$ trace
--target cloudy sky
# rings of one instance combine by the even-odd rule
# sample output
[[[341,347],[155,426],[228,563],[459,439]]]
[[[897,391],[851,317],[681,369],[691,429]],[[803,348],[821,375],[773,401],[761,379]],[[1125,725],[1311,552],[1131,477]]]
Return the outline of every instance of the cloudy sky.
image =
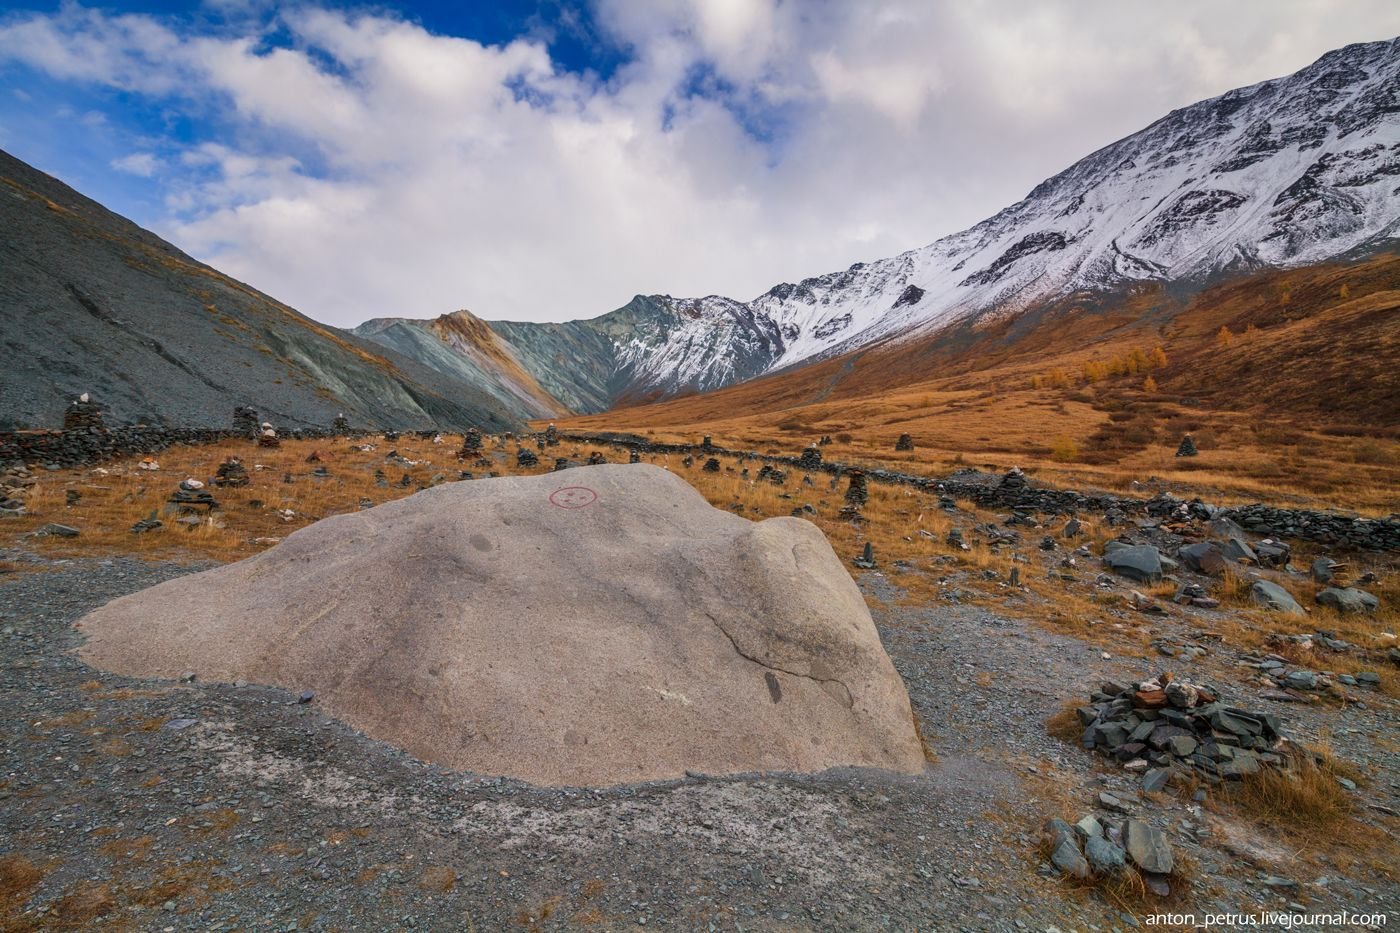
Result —
[[[773,285],[916,247],[975,223],[1087,153],[1196,100],[1293,71],[1334,47],[1400,35],[1400,4],[1390,0],[1175,0],[1171,4],[1128,0],[863,0],[621,0],[396,4],[371,7],[236,0],[134,0],[115,6],[11,2],[0,16],[0,145],[220,268],[322,320],[344,326],[381,315],[428,317],[463,307],[489,318],[558,320],[602,314],[640,292],[751,298]]]

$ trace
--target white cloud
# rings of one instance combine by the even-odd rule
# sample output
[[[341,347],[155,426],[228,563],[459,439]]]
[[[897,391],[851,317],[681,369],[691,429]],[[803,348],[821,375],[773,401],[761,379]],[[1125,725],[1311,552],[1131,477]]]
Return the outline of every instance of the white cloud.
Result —
[[[320,319],[344,325],[384,313],[425,317],[463,306],[489,317],[560,319],[601,314],[639,292],[752,296],[775,284],[913,247],[980,220],[1079,157],[1196,99],[1295,70],[1334,46],[1400,34],[1400,8],[1388,0],[1355,0],[1343,16],[1322,0],[1189,1],[1166,6],[1091,0],[1027,3],[974,0],[938,5],[912,0],[597,0],[594,12],[604,34],[629,49],[627,62],[605,81],[560,69],[535,31],[501,46],[434,34],[399,19],[300,6],[274,17],[262,1],[206,0],[240,15],[215,32],[142,16],[111,16],[78,6],[0,19],[0,60],[18,60],[61,80],[116,88],[189,113],[203,134],[178,157],[159,161],[146,147],[169,153],[172,141],[134,144],[115,169],[160,177],[169,216],[158,228],[179,245]]]
[[[110,165],[117,170],[141,177],[149,178],[154,176],[161,167],[161,162],[154,154],[146,152],[138,152],[113,160]]]

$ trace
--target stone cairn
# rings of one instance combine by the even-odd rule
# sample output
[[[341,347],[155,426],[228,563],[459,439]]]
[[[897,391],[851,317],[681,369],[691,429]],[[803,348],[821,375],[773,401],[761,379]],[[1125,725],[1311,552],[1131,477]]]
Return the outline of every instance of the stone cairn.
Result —
[[[233,428],[236,433],[250,440],[256,439],[260,434],[260,426],[256,410],[247,406],[237,406],[233,411]]]
[[[523,447],[516,450],[516,461],[517,467],[533,467],[538,465],[539,459],[536,453]]]
[[[374,479],[376,487],[384,488],[388,487],[387,477],[382,469],[376,469],[374,473]]]
[[[851,470],[848,474],[849,484],[844,496],[844,500],[848,505],[858,509],[867,504],[868,498],[867,478],[864,472],[859,470]]]
[[[264,448],[276,448],[280,447],[280,441],[275,430],[270,423],[264,422],[261,427],[257,442],[259,447]]]
[[[803,470],[814,471],[820,469],[822,462],[822,456],[818,447],[814,445],[804,449],[798,461],[798,467]]]
[[[911,452],[915,449],[913,440],[911,435],[907,433],[902,433],[897,440],[894,449],[897,451],[906,451]]]
[[[401,435],[399,431],[387,430],[383,434],[383,440],[390,442],[394,442],[400,439]]]
[[[84,393],[65,410],[63,428],[64,432],[102,432],[106,430],[100,407],[91,400],[88,393]]]
[[[219,507],[217,502],[201,481],[191,478],[187,478],[181,482],[177,488],[167,501],[178,511],[191,511],[200,507],[211,510]]]
[[[1002,478],[998,484],[998,489],[1009,490],[1017,490],[1025,488],[1028,484],[1023,471],[1018,467],[1012,467]]]
[[[1221,702],[1217,691],[1207,686],[1176,680],[1167,672],[1153,679],[1129,686],[1106,681],[1091,696],[1091,704],[1076,711],[1083,729],[1082,745],[1118,761],[1126,771],[1142,774],[1142,789],[1149,792],[1163,790],[1170,781],[1197,777],[1211,784],[1255,774],[1265,767],[1286,768],[1288,761],[1278,719],[1271,714],[1244,710]]]
[[[629,451],[629,464],[636,464],[641,462],[641,457],[640,452],[634,448]]]
[[[602,453],[598,451],[594,451],[589,454],[586,462],[589,466],[606,464],[608,462]]]
[[[859,470],[851,470],[848,475],[849,484],[844,496],[845,503],[838,513],[841,518],[856,521],[862,520],[861,510],[868,501],[867,479],[864,472]]]
[[[703,472],[718,473],[721,471],[720,461],[716,458],[708,458],[702,468]]]
[[[553,470],[555,472],[567,469],[571,466],[570,461],[566,458],[556,458]]]
[[[786,472],[766,464],[756,473],[756,480],[767,480],[773,484],[780,486],[785,485],[786,479]]]
[[[701,447],[707,451],[711,450],[713,448],[712,437],[709,435],[704,435]]]
[[[822,435],[818,442],[817,442],[819,446],[827,446],[832,444],[832,438],[828,435]]]
[[[37,480],[22,464],[16,464],[0,472],[0,514],[12,516],[22,515],[27,511],[26,502]]]
[[[215,476],[211,482],[214,486],[235,488],[248,486],[250,481],[249,475],[242,463],[237,457],[231,457],[219,464]]]
[[[878,565],[874,557],[873,546],[870,542],[866,542],[861,555],[853,560],[853,565],[861,569],[876,569]]]
[[[471,457],[479,457],[483,449],[483,439],[480,431],[474,428],[470,428],[464,433],[462,445],[457,455],[457,460],[465,460]]]
[[[559,443],[559,436],[558,431],[554,423],[550,423],[545,430],[543,438],[544,444],[548,446],[557,446]]]
[[[1183,438],[1178,447],[1175,456],[1178,457],[1192,457],[1197,456],[1199,452],[1191,436],[1187,433]]]

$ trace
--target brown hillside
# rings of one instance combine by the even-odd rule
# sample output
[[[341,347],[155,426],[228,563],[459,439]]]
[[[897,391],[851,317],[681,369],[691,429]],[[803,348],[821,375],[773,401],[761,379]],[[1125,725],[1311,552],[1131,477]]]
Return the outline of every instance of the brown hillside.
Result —
[[[562,426],[572,430],[628,430],[681,438],[707,433],[736,444],[801,446],[827,433],[845,455],[927,469],[962,461],[1008,466],[1014,463],[1115,487],[1151,474],[1246,499],[1267,495],[1393,512],[1400,503],[1400,255],[1385,254],[1357,263],[1259,272],[1223,281],[1189,295],[1175,295],[1157,285],[1114,296],[1075,296],[1013,320],[963,323],[929,335],[867,347],[855,353],[712,393],[571,419]],[[1194,434],[1202,456],[1186,460],[1172,456],[1183,433]],[[895,455],[892,443],[904,431],[915,439],[917,453]]]

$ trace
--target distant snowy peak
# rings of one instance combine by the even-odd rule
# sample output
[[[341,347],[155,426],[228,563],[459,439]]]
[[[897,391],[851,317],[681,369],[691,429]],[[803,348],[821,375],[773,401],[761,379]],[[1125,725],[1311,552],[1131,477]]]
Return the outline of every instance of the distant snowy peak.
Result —
[[[1036,187],[1026,198],[976,226],[915,251],[771,289],[747,304],[720,298],[668,302],[696,314],[664,347],[639,341],[629,355],[639,371],[707,387],[726,382],[725,354],[700,336],[729,332],[746,341],[750,355],[755,334],[773,354],[768,370],[855,347],[878,338],[924,331],[976,314],[1012,315],[1037,302],[1083,289],[1105,289],[1133,281],[1194,279],[1228,268],[1317,263],[1400,235],[1400,39],[1340,48],[1292,76],[1242,88],[1173,112],[1145,129],[1092,154]]]
[[[716,296],[693,299],[640,295],[623,307],[595,319],[557,324],[491,322],[500,342],[485,362],[517,361],[552,398],[576,411],[596,411],[620,404],[712,390],[806,361],[849,351],[877,340],[923,334],[969,317],[1011,317],[1040,303],[1083,290],[1102,291],[1146,281],[1192,281],[1226,270],[1316,263],[1400,238],[1400,43],[1399,39],[1340,48],[1293,75],[1247,87],[1174,111],[1136,134],[1100,149],[1034,188],[1025,198],[973,227],[900,255],[773,288],[749,302]],[[449,345],[454,368],[488,344],[475,330],[466,341],[439,329],[437,345],[416,347],[421,356],[436,360]],[[496,395],[544,401],[518,374],[492,371],[483,381]],[[399,328],[364,334],[407,351],[418,336]]]

